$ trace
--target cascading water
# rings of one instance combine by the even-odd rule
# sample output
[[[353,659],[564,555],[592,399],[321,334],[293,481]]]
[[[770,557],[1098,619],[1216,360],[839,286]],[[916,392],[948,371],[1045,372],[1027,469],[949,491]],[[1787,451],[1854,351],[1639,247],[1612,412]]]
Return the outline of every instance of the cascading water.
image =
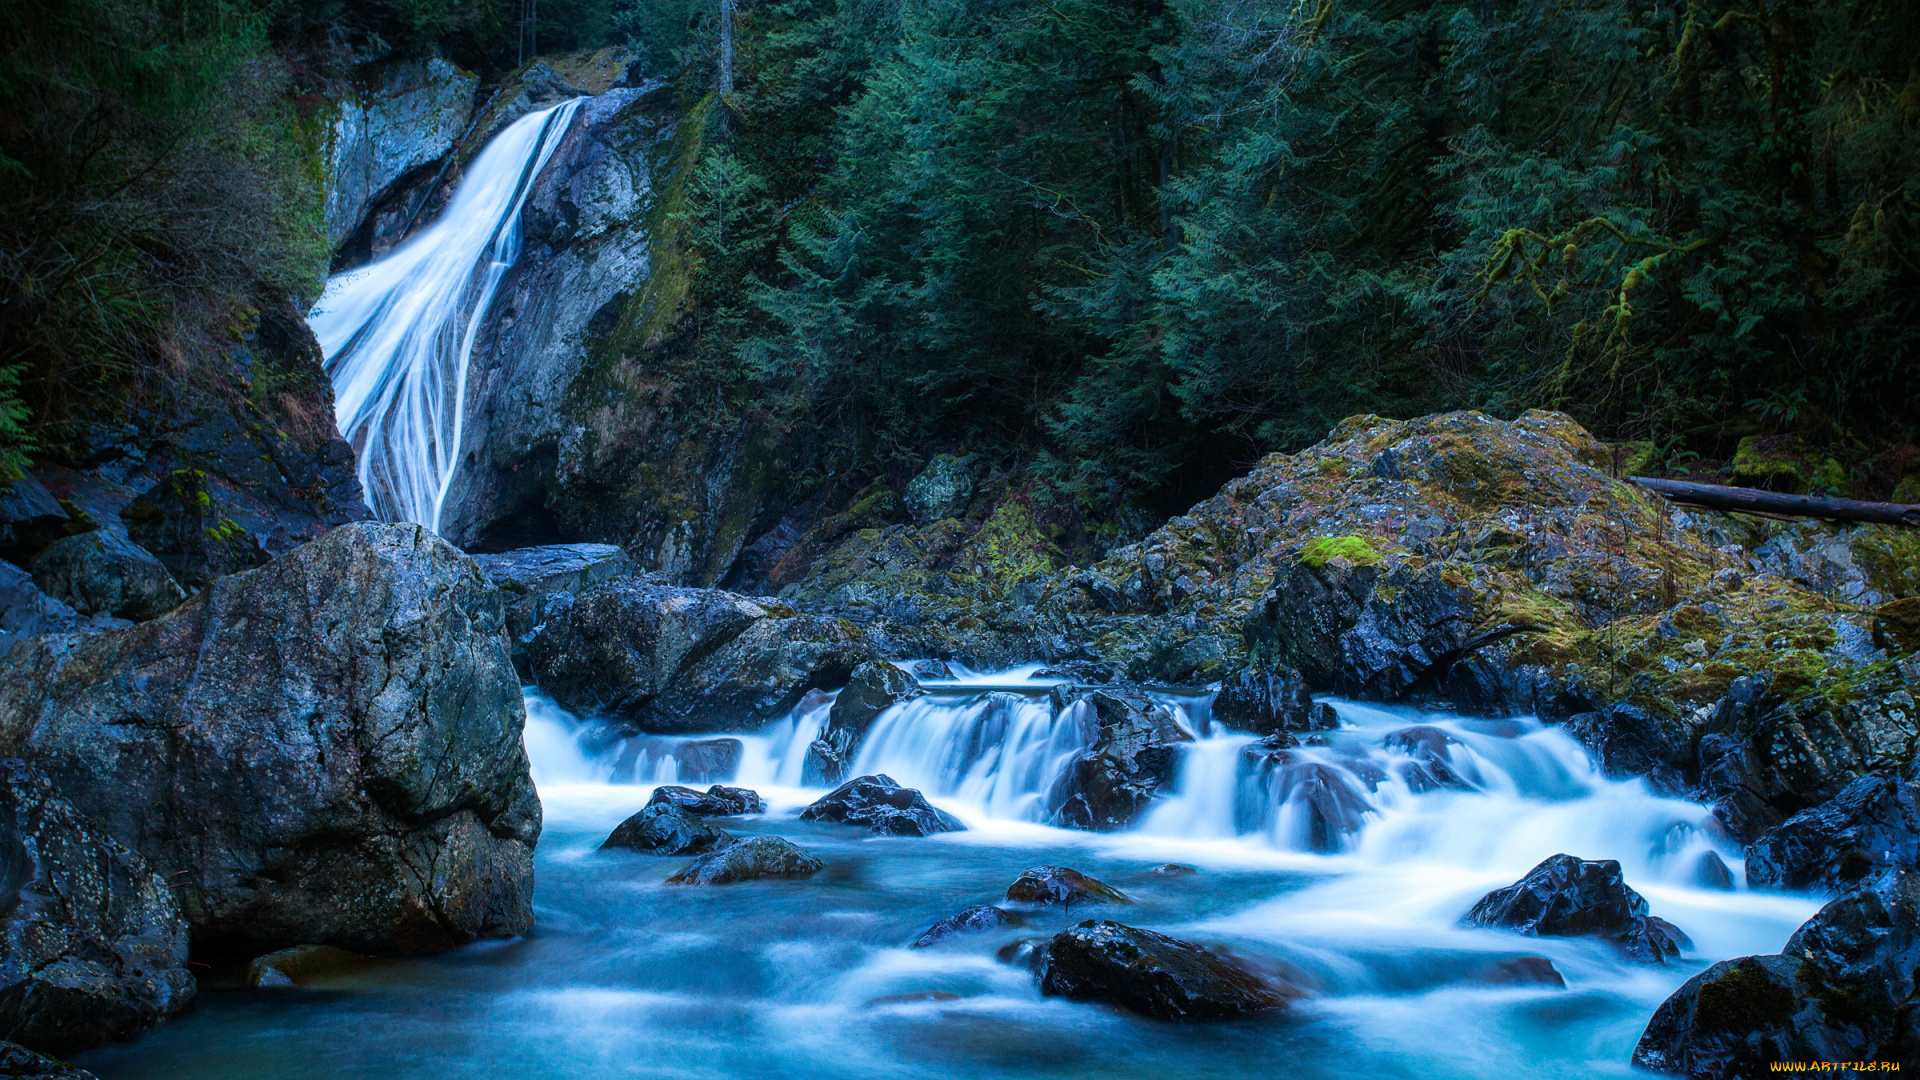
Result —
[[[583,98],[530,113],[507,127],[472,161],[439,222],[377,262],[333,277],[308,319],[322,347],[335,392],[338,426],[357,454],[359,477],[375,515],[383,520],[416,522],[436,529],[460,455],[468,364],[477,334],[500,281],[521,252],[520,216],[534,182],[560,142]]]

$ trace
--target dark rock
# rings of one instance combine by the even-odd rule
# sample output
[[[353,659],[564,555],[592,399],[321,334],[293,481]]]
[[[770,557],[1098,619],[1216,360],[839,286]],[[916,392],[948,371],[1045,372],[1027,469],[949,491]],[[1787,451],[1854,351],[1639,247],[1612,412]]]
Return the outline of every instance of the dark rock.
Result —
[[[1095,729],[1089,747],[1075,756],[1047,796],[1051,824],[1103,832],[1127,827],[1143,813],[1157,794],[1172,781],[1178,758],[1178,744],[1192,740],[1166,707],[1141,694],[1095,691],[1071,707],[1091,708]]]
[[[909,514],[917,524],[925,525],[944,518],[957,517],[963,514],[974,493],[974,479],[971,471],[972,457],[962,458],[943,454],[933,458],[923,470],[908,483],[902,495],[902,501]]]
[[[4,657],[16,642],[45,634],[88,632],[127,625],[108,616],[85,617],[63,602],[43,593],[26,572],[6,562],[0,562],[0,657]]]
[[[1561,853],[1544,860],[1516,884],[1486,894],[1464,919],[1466,925],[1512,929],[1524,934],[1543,936],[1603,936],[1632,958],[1651,963],[1664,963],[1692,944],[1682,932],[1664,920],[1647,915],[1647,901],[1624,883],[1618,862],[1611,860],[1587,861]]]
[[[1547,958],[1535,956],[1523,956],[1500,959],[1481,972],[1479,981],[1493,985],[1512,985],[1529,984],[1550,985],[1562,988],[1566,986],[1564,978]]]
[[[645,729],[664,733],[720,729],[733,730],[777,719],[792,710],[811,691],[844,688],[854,670],[874,657],[873,648],[853,625],[839,618],[805,615],[790,617],[773,617],[756,621],[725,645],[683,671],[648,708],[642,719]]]
[[[1844,891],[1896,869],[1920,867],[1920,810],[1913,785],[1887,777],[1869,776],[1855,780],[1830,801],[1800,813],[1762,835],[1749,849],[1745,873],[1750,887],[1796,890]]]
[[[37,1049],[67,1051],[129,1036],[185,1006],[195,994],[195,982],[187,970],[188,927],[167,885],[139,855],[99,831],[56,793],[47,776],[23,761],[0,761],[0,912],[0,1023],[11,1039]]]
[[[1647,775],[1657,786],[1674,792],[1686,789],[1683,769],[1692,763],[1692,730],[1680,721],[1664,718],[1635,705],[1615,704],[1596,711],[1573,715],[1564,722],[1569,733],[1593,750],[1607,776],[1620,779]]]
[[[724,849],[703,855],[687,868],[667,879],[667,884],[712,885],[779,877],[783,878],[808,877],[822,869],[825,865],[810,853],[779,837],[760,836],[738,842]]]
[[[1334,688],[1344,694],[1393,701],[1440,677],[1454,663],[1486,642],[1473,636],[1474,610],[1470,589],[1447,582],[1441,566],[1340,566],[1336,559],[1316,568],[1300,561],[1286,567],[1246,621],[1245,633],[1259,654],[1270,662],[1299,670],[1314,685]]]
[[[874,721],[892,705],[924,694],[916,679],[897,666],[885,661],[862,663],[853,671],[846,686],[835,699],[826,725],[808,750],[803,779],[810,784],[840,784],[857,754],[859,745]]]
[[[721,738],[686,742],[676,747],[673,753],[679,779],[692,783],[710,782],[732,778],[737,771],[745,746],[739,739]]]
[[[763,799],[754,790],[714,784],[703,793],[679,785],[663,785],[653,791],[648,806],[675,805],[692,814],[703,817],[728,816],[763,813],[767,810]]]
[[[48,595],[65,601],[81,614],[103,613],[135,621],[145,621],[165,613],[185,600],[186,594],[158,558],[111,530],[97,530],[58,540],[41,551],[31,564],[35,582]]]
[[[71,523],[71,517],[40,480],[31,473],[23,473],[10,480],[0,472],[0,557],[27,560],[43,546],[59,538]]]
[[[965,831],[965,826],[956,819],[928,803],[918,790],[902,787],[889,777],[881,774],[860,777],[843,784],[802,811],[800,820],[868,825],[875,835],[922,837],[950,831]]]
[[[129,540],[158,559],[182,587],[197,592],[221,577],[265,564],[271,557],[258,538],[235,519],[245,513],[232,506],[224,488],[212,482],[207,473],[198,469],[179,469],[166,476],[122,512]]]
[[[1413,792],[1424,792],[1442,788],[1468,789],[1473,786],[1460,776],[1453,763],[1450,748],[1459,743],[1437,727],[1418,725],[1391,733],[1383,739],[1385,748],[1402,750],[1412,761],[1401,768],[1401,777]]]
[[[1340,767],[1294,753],[1294,738],[1282,732],[1243,752],[1254,773],[1254,782],[1264,789],[1265,797],[1258,802],[1263,807],[1290,809],[1295,812],[1295,824],[1302,832],[1295,838],[1313,851],[1330,852],[1342,851],[1363,826],[1373,806],[1358,784],[1376,787],[1386,774],[1364,758],[1350,758]],[[1243,823],[1250,827],[1266,828],[1272,824],[1271,811],[1266,819]]]
[[[938,921],[930,927],[911,944],[910,948],[924,948],[958,935],[984,932],[1007,926],[1021,926],[1025,920],[1016,914],[992,905],[975,905]]]
[[[1050,865],[1042,865],[1027,869],[1007,889],[1007,899],[1014,902],[1047,905],[1058,903],[1069,909],[1076,903],[1133,903],[1123,892],[1074,869]]]
[[[955,678],[955,674],[948,664],[943,661],[935,659],[913,661],[907,665],[908,671],[917,680],[950,680]]]
[[[486,577],[507,596],[505,614],[507,630],[513,643],[513,657],[517,670],[530,675],[527,649],[549,599],[559,593],[578,594],[606,582],[633,574],[633,562],[620,547],[608,544],[574,543],[515,549],[492,554],[472,555]]]
[[[95,1074],[30,1050],[11,1042],[0,1042],[0,1077],[28,1080],[98,1080]]]
[[[623,821],[601,845],[601,850],[622,849],[658,855],[684,855],[705,853],[730,844],[735,840],[731,835],[710,825],[685,809],[670,802],[655,802]]]
[[[1735,882],[1731,870],[1720,856],[1716,852],[1708,851],[1702,853],[1695,863],[1694,880],[1700,887],[1729,891],[1735,889]]]
[[[254,959],[248,965],[242,979],[243,986],[262,989],[306,986],[316,982],[349,974],[365,969],[371,962],[368,957],[345,950],[323,945],[305,945],[277,951]]]
[[[529,668],[540,685],[568,710],[582,714],[597,712],[632,722],[640,722],[648,708],[683,671],[730,641],[755,622],[769,617],[765,609],[747,598],[720,591],[667,586],[640,579],[615,580],[576,595],[571,602],[550,606],[528,646]]]
[[[1150,872],[1159,876],[1170,877],[1190,876],[1198,873],[1197,868],[1184,864],[1168,863],[1154,867]]]
[[[1831,903],[1790,939],[1787,954],[1742,957],[1717,963],[1685,983],[1656,1010],[1634,1050],[1633,1063],[1640,1068],[1705,1080],[1732,1080],[1763,1075],[1777,1062],[1910,1061],[1920,1045],[1910,1018],[1914,1007],[1915,923],[1910,903],[1897,903],[1891,911],[1873,891],[1863,891]]]
[[[258,570],[226,577],[167,616],[132,628],[81,637],[31,638],[0,662],[0,750],[31,756],[99,828],[137,850],[170,882],[193,928],[195,949],[240,960],[296,944],[324,943],[368,953],[411,953],[524,932],[531,920],[532,858],[541,815],[522,746],[523,705],[502,632],[499,595],[460,552],[417,525],[344,526]]]
[[[1039,974],[1042,994],[1109,1003],[1160,1019],[1184,1021],[1228,1018],[1283,1007],[1286,999],[1258,979],[1198,945],[1151,931],[1103,920],[1089,920],[1054,936],[1046,947]]]
[[[1223,680],[1212,704],[1212,717],[1236,728],[1263,735],[1280,731],[1304,732],[1338,728],[1338,718],[1330,706],[1313,701],[1304,676],[1290,668],[1248,668],[1234,673]]]

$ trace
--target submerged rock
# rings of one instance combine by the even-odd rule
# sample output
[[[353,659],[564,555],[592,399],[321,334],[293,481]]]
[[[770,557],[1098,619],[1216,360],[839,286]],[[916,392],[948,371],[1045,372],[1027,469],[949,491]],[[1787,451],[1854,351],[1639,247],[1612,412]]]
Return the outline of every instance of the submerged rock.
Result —
[[[1145,811],[1154,797],[1172,781],[1178,758],[1178,745],[1192,740],[1191,734],[1183,730],[1166,707],[1139,693],[1096,691],[1068,707],[1091,709],[1094,728],[1088,747],[1075,756],[1047,796],[1051,824],[1106,832],[1127,827]]]
[[[673,754],[679,778],[691,782],[708,782],[730,778],[737,772],[745,746],[739,739],[721,738],[686,742],[675,748]]]
[[[1042,994],[1115,1004],[1159,1019],[1185,1021],[1228,1018],[1283,1007],[1286,999],[1256,977],[1198,945],[1151,931],[1104,920],[1088,920],[1051,938],[1040,961],[1039,980]]]
[[[1735,883],[1732,871],[1717,852],[1708,851],[1701,854],[1695,865],[1694,880],[1700,887],[1725,891],[1734,890]]]
[[[19,1080],[98,1080],[95,1074],[31,1050],[12,1042],[0,1042],[0,1077],[15,1078]]]
[[[188,926],[166,883],[139,855],[101,832],[56,793],[47,776],[21,760],[0,761],[0,935],[0,1024],[10,1039],[37,1049],[67,1051],[129,1036],[184,1007],[195,995],[195,981],[187,970]]]
[[[903,787],[884,774],[859,777],[844,784],[801,811],[800,820],[869,825],[875,835],[922,837],[950,831],[965,831],[965,825],[927,802],[918,790]]]
[[[846,686],[835,699],[826,725],[809,749],[805,764],[805,777],[809,783],[837,784],[842,782],[857,753],[860,743],[875,720],[885,711],[898,703],[921,696],[924,692],[915,678],[894,664],[882,660],[862,664],[853,671]]]
[[[264,989],[304,986],[317,981],[349,974],[365,968],[370,962],[368,957],[345,950],[323,945],[306,945],[277,951],[254,959],[249,963],[241,981],[246,987]]]
[[[523,705],[501,628],[500,598],[464,555],[417,525],[357,524],[339,528],[255,571],[231,575],[159,620],[81,638],[38,638],[22,643],[0,663],[0,751],[30,756],[49,772],[68,800],[110,835],[139,851],[170,883],[193,927],[195,949],[239,960],[296,944],[324,943],[368,953],[413,953],[523,932],[531,922],[532,853],[541,814],[522,745]]]
[[[1069,909],[1076,903],[1132,903],[1131,899],[1118,889],[1071,868],[1040,864],[1025,871],[1007,889],[1007,900],[1016,902],[1048,905],[1059,903]]]
[[[975,905],[940,920],[932,925],[911,944],[910,948],[925,948],[959,935],[985,932],[1002,927],[1023,925],[1025,920],[1016,914],[992,905]]]
[[[669,802],[655,802],[623,821],[600,846],[601,850],[622,849],[658,855],[683,855],[703,853],[731,844],[734,838],[729,834],[710,825],[680,806]]]
[[[1535,956],[1522,956],[1501,959],[1488,966],[1479,976],[1479,981],[1493,985],[1539,984],[1565,988],[1566,984],[1564,978],[1547,958]]]
[[[803,849],[782,838],[770,836],[760,836],[738,842],[726,848],[702,856],[685,869],[667,879],[667,884],[712,885],[770,878],[809,877],[824,867],[824,863]]]
[[[1212,717],[1236,728],[1263,735],[1281,731],[1298,733],[1336,729],[1340,723],[1332,707],[1313,700],[1304,677],[1294,668],[1245,668],[1224,679],[1212,703]]]
[[[1610,939],[1630,957],[1661,964],[1691,943],[1672,923],[1647,915],[1647,902],[1625,883],[1617,860],[1588,861],[1560,853],[1543,861],[1516,884],[1485,894],[1464,919],[1466,925],[1509,929],[1536,936],[1601,936]]]
[[[1891,871],[1920,868],[1920,803],[1913,785],[1889,777],[1871,776],[1856,780],[1824,804],[1801,812],[1760,836],[1749,849],[1745,872],[1750,887],[1843,892]]]
[[[157,558],[121,535],[108,530],[97,530],[57,540],[34,557],[32,567],[35,583],[49,595],[66,602],[82,615],[100,613],[135,621],[145,621],[165,613],[184,601],[187,595]]]
[[[713,784],[704,793],[682,786],[666,784],[655,789],[648,803],[649,807],[664,804],[677,806],[689,813],[703,817],[728,816],[764,813],[767,809],[764,801],[754,790]]]
[[[1473,787],[1456,771],[1450,749],[1459,742],[1440,729],[1429,725],[1417,725],[1390,733],[1382,740],[1385,748],[1402,750],[1412,760],[1400,770],[1402,780],[1416,793],[1443,788],[1468,789]]]

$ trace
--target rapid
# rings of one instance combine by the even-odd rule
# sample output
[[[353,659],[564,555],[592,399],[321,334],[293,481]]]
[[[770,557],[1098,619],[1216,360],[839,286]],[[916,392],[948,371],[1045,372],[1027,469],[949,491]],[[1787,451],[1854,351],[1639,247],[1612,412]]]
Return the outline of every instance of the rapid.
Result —
[[[817,692],[768,729],[742,735],[729,772],[682,777],[681,748],[716,738],[612,737],[529,688],[527,746],[545,809],[534,931],[524,939],[380,965],[317,990],[282,995],[210,988],[196,1012],[133,1043],[82,1057],[105,1078],[282,1076],[771,1077],[1226,1077],[1285,1072],[1313,1078],[1621,1075],[1646,1016],[1688,975],[1725,956],[1774,951],[1819,904],[1809,897],[1702,887],[1695,868],[1711,849],[1739,871],[1737,846],[1717,838],[1705,808],[1602,776],[1573,739],[1528,719],[1495,721],[1336,701],[1341,726],[1295,758],[1311,784],[1242,753],[1255,739],[1210,721],[1204,692],[1164,693],[1189,731],[1174,790],[1129,831],[1096,835],[1043,825],[1047,788],[1086,738],[1077,705],[1056,711],[1030,669],[946,680],[880,716],[858,753],[856,773],[885,772],[964,821],[969,830],[925,839],[871,838],[856,828],[799,823],[796,812],[824,791],[801,783],[805,751],[833,700]],[[1028,970],[995,954],[1094,915],[1194,939],[1310,989],[1286,1011],[1236,1022],[1181,1027],[1040,996]],[[1459,925],[1474,900],[1557,852],[1620,860],[1629,883],[1694,940],[1678,965],[1634,965],[1595,940],[1529,938]],[[688,860],[594,850],[615,824],[644,805],[655,785],[682,779],[754,786],[769,802],[767,814],[719,822],[736,835],[780,833],[821,856],[828,868],[813,878],[694,889],[662,884]],[[1029,925],[916,951],[906,947],[928,924],[969,904],[994,902],[1027,865],[1066,863],[1126,890],[1136,906],[1044,915]],[[1412,728],[1445,733],[1455,776],[1435,785],[1430,763],[1388,736]],[[1501,983],[1488,974],[1521,955],[1548,958],[1567,986]],[[1168,861],[1198,869],[1185,877],[1154,872]],[[1328,806],[1348,816],[1328,829]]]

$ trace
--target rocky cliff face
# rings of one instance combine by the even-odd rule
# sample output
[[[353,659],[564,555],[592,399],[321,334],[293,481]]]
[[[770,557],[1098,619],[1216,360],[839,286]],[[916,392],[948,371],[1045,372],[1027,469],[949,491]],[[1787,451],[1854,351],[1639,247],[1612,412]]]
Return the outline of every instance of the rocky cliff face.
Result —
[[[436,57],[364,65],[353,73],[350,90],[337,102],[326,148],[327,197],[324,215],[330,243],[336,248],[358,249],[360,261],[385,249],[395,231],[402,233],[423,208],[418,199],[403,200],[385,216],[399,219],[399,230],[374,215],[397,186],[416,187],[403,183],[415,172],[434,172],[470,128],[480,79]]]
[[[28,639],[0,660],[0,752],[33,758],[92,824],[140,854],[171,883],[191,922],[196,950],[239,959],[294,944],[325,943],[362,952],[413,952],[523,932],[531,922],[532,854],[541,818],[521,742],[524,714],[503,628],[501,597],[470,560],[420,527],[364,524],[341,528],[258,569],[227,576],[168,616],[129,629]]]

